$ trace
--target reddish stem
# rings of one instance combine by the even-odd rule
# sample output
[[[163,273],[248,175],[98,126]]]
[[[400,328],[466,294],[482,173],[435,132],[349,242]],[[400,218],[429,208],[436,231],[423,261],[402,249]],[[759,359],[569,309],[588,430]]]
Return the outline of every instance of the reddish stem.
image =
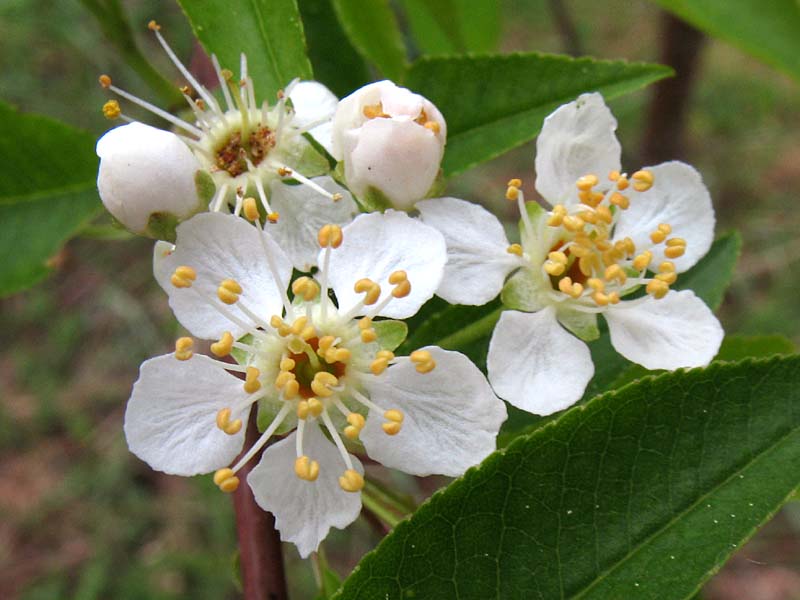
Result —
[[[260,459],[261,451],[237,473],[241,483],[233,497],[240,554],[240,561],[245,600],[284,600],[288,599],[279,531],[275,530],[275,521],[272,514],[263,510],[257,505],[250,487],[246,482],[247,475]],[[245,451],[259,438],[256,417],[257,410],[252,410],[246,432]]]

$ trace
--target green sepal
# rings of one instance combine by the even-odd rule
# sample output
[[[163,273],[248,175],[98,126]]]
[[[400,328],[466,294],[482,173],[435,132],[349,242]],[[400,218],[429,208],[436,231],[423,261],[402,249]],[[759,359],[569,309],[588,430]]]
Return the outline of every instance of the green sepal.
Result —
[[[363,195],[357,198],[363,212],[382,212],[393,207],[392,203],[384,193],[378,189],[370,186]]]
[[[533,271],[529,268],[521,268],[511,275],[503,287],[501,294],[501,301],[506,308],[528,312],[534,312],[540,310],[549,304],[544,296],[543,291],[540,284],[535,281]]]
[[[580,339],[586,342],[594,341],[600,337],[600,332],[597,321],[597,314],[593,313],[584,313],[573,310],[565,309],[557,312],[557,319],[561,325]]]
[[[166,212],[155,212],[150,215],[146,229],[143,234],[157,240],[162,240],[171,242],[175,242],[176,238],[176,229],[180,221],[174,214]]]
[[[408,327],[404,321],[386,319],[388,320],[374,321],[371,326],[375,331],[377,335],[377,342],[382,350],[394,351],[398,347],[404,342],[408,334]]]
[[[438,198],[443,196],[446,190],[447,180],[444,175],[443,171],[440,168],[435,179],[425,196],[425,198]]]
[[[272,422],[285,403],[278,398],[276,391],[276,396],[272,397],[265,397],[260,399],[257,404],[257,425],[259,432],[263,433]],[[282,435],[290,432],[296,427],[297,421],[296,414],[291,411],[275,431],[275,435]]]
[[[195,174],[194,181],[197,195],[201,204],[207,207],[216,193],[216,185],[210,173],[203,169],[198,169]]]
[[[251,352],[234,347],[231,351],[231,355],[238,364],[245,365],[250,362]],[[253,334],[247,334],[238,340],[238,341],[244,344],[252,345],[253,339]]]

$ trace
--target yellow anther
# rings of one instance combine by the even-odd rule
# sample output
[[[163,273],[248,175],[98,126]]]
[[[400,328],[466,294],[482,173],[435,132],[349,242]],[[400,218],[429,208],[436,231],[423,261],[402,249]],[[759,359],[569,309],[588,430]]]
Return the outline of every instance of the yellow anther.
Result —
[[[553,276],[558,276],[564,273],[567,267],[563,264],[550,261],[546,261],[543,266],[544,269],[547,274]]]
[[[351,440],[354,441],[358,439],[360,433],[359,429],[353,426],[349,425],[349,426],[344,427],[343,432],[346,437]]]
[[[566,208],[562,205],[559,204],[554,206],[548,219],[547,224],[549,226],[560,226],[562,223],[564,218],[568,213]]]
[[[358,321],[358,325],[359,329],[364,330],[370,329],[372,325],[372,318],[370,317],[365,316]]]
[[[605,288],[605,283],[601,279],[595,278],[589,278],[586,283],[588,287],[598,292],[603,292]]]
[[[593,274],[593,273],[599,266],[599,260],[596,254],[593,254],[580,258],[578,262],[581,273],[587,277]]]
[[[224,303],[230,305],[234,304],[239,300],[239,296],[242,292],[241,286],[234,279],[225,279],[220,284],[217,291],[218,298]]]
[[[397,298],[401,298],[405,297],[409,295],[411,290],[411,285],[408,280],[404,280],[397,284],[393,289],[391,293],[393,297]]]
[[[521,245],[517,243],[516,243],[509,245],[506,250],[508,254],[513,254],[518,256],[522,256],[523,254],[523,250]]]
[[[390,361],[394,359],[395,358],[395,354],[391,351],[387,350],[381,350],[376,353],[376,358],[385,359]]]
[[[98,79],[99,83],[102,87],[106,89],[110,87],[112,85],[112,81],[111,77],[106,74],[101,74]]]
[[[288,177],[292,175],[292,170],[288,168],[284,167],[279,167],[277,170],[277,174],[282,177]]]
[[[203,99],[197,99],[194,101],[196,106],[202,111],[206,110],[206,105]]]
[[[283,326],[285,326],[285,324],[281,317],[277,315],[273,315],[270,319],[270,324],[274,329],[278,329]]]
[[[334,343],[336,338],[330,335],[322,336],[318,341],[318,350],[324,353],[326,351],[332,347]]]
[[[296,410],[297,417],[302,420],[308,419],[309,411],[309,406],[307,401],[303,400],[298,403]]]
[[[673,272],[665,272],[655,275],[655,279],[657,279],[666,283],[669,285],[673,284],[677,279],[677,273]]]
[[[623,269],[617,264],[612,264],[605,269],[604,276],[607,281],[610,281],[616,279],[620,284],[624,284],[627,278],[627,277]]]
[[[186,288],[191,287],[192,283],[197,277],[196,271],[192,268],[187,266],[179,266],[172,275],[170,279],[172,285],[178,288]]]
[[[114,100],[109,100],[103,105],[102,110],[103,116],[108,119],[113,120],[119,118],[121,114],[121,109],[118,101]]]
[[[310,385],[311,389],[317,396],[324,397],[328,397],[334,394],[334,391],[329,388],[338,385],[338,380],[335,375],[324,371],[321,371],[316,373]]]
[[[670,261],[662,261],[659,266],[659,272],[664,273],[675,272],[676,268],[674,263]]]
[[[291,330],[293,334],[298,335],[304,330],[308,322],[308,316],[300,316],[293,322],[291,326]]]
[[[669,224],[665,223],[662,223],[658,225],[657,229],[666,235],[668,235],[672,232],[672,228]]]
[[[224,357],[230,354],[233,347],[234,339],[230,332],[224,332],[219,341],[211,344],[210,349],[213,354],[219,357]]]
[[[304,276],[295,280],[292,284],[291,289],[295,296],[301,296],[306,301],[310,301],[316,298],[320,292],[320,288],[316,281],[309,277]]]
[[[246,219],[252,222],[254,222],[260,218],[260,215],[257,203],[255,198],[251,197],[248,197],[243,200],[242,210],[243,208],[243,213]]]
[[[380,375],[385,371],[388,366],[388,360],[383,358],[376,358],[371,362],[370,367],[370,371],[375,375]]]
[[[404,419],[404,415],[402,411],[395,409],[390,409],[385,411],[383,415],[386,419],[393,422],[402,423]]]
[[[391,422],[386,422],[381,425],[382,429],[386,434],[391,436],[396,435],[400,431],[402,427],[401,423],[397,422],[389,421]]]
[[[364,305],[371,305],[376,303],[380,297],[381,291],[380,285],[368,278],[364,278],[357,281],[354,286],[354,291],[357,293],[365,293],[365,297],[363,301]]]
[[[626,190],[629,186],[629,181],[626,176],[621,176],[617,181],[617,189],[621,191],[622,191]]]
[[[602,292],[598,291],[593,293],[591,297],[598,306],[605,306],[609,303],[609,299],[607,295]]]
[[[636,270],[641,271],[645,269],[649,266],[651,262],[653,257],[652,252],[646,251],[636,256],[633,262],[633,266]]]
[[[568,261],[568,258],[564,252],[558,251],[553,251],[548,254],[548,259],[554,262],[566,265]]]
[[[605,222],[607,224],[611,224],[613,220],[613,216],[609,208],[605,205],[596,207],[596,213],[599,221]]]
[[[287,383],[291,381],[296,380],[296,375],[292,372],[288,370],[282,370],[276,377],[275,381],[275,385],[277,389],[283,388]]]
[[[620,301],[620,297],[618,292],[611,292],[608,296],[609,302],[612,304],[618,304]]]
[[[219,429],[230,435],[234,435],[240,431],[242,427],[242,423],[241,419],[237,419],[231,423],[230,419],[231,413],[231,408],[224,408],[217,413],[216,422]]]
[[[327,224],[320,228],[318,235],[318,240],[320,247],[324,248],[326,247],[337,248],[342,244],[343,238],[341,227],[334,224]]]
[[[588,191],[592,188],[597,185],[599,181],[597,175],[590,174],[581,177],[577,180],[576,185],[579,190],[584,191]]]
[[[686,242],[681,238],[674,238],[667,240],[666,245],[667,246],[664,250],[664,254],[667,258],[674,259],[678,258],[684,254],[686,249]]]
[[[175,345],[175,358],[182,361],[189,360],[193,355],[193,339],[189,337],[181,337],[176,340]]]
[[[331,198],[333,202],[338,202],[343,199],[343,195],[340,193],[337,192],[332,194]]]
[[[407,273],[402,270],[398,270],[391,273],[388,279],[390,284],[395,285],[407,281]]]
[[[669,284],[663,281],[656,279],[654,279],[647,283],[646,292],[654,297],[654,298],[659,299],[663,298],[669,290]]]
[[[570,277],[563,277],[559,282],[559,290],[564,293],[574,298],[580,297],[584,290],[583,286],[579,283],[573,283]]]
[[[280,371],[289,371],[293,370],[296,366],[296,361],[290,358],[286,357],[281,360],[279,364]]]
[[[256,367],[250,366],[246,370],[246,375],[245,379],[244,388],[245,392],[251,394],[257,391],[261,388],[261,383],[258,378],[259,378],[260,372]]]
[[[593,224],[597,224],[599,218],[595,212],[589,211],[583,211],[577,215],[583,220],[588,223]]]
[[[629,198],[617,192],[613,192],[610,198],[610,203],[624,210],[629,208],[630,202]]]
[[[657,244],[663,242],[666,238],[666,236],[670,234],[672,230],[671,225],[664,223],[658,225],[657,229],[650,234],[650,238],[653,243]]]
[[[574,232],[583,229],[585,224],[583,220],[579,217],[575,215],[568,215],[563,218],[563,224],[564,228],[570,231]]]
[[[318,417],[324,411],[324,406],[322,402],[316,398],[313,397],[307,400],[310,414],[315,417]]]
[[[518,187],[513,186],[509,186],[506,191],[505,198],[510,201],[516,201],[519,199],[519,195],[520,191]]]
[[[213,477],[213,481],[219,488],[222,492],[230,493],[235,492],[239,485],[239,479],[235,475],[232,469],[228,468],[224,468],[216,471]]]
[[[431,372],[436,367],[436,363],[429,351],[425,350],[417,350],[412,352],[409,357],[412,362],[415,363],[415,367],[418,372],[423,374]]]
[[[508,181],[507,186],[510,187],[515,187],[520,188],[522,185],[522,180],[518,178],[512,178],[512,179]]]
[[[654,177],[652,172],[647,170],[641,170],[636,172],[632,176],[633,186],[636,191],[643,192],[649,190],[652,186],[654,182]]]
[[[374,329],[365,329],[367,330],[362,330],[360,336],[363,343],[369,343],[374,342],[377,338],[377,334]]]
[[[280,216],[278,212],[272,212],[267,215],[267,219],[270,223],[274,224],[278,222]]]
[[[364,480],[363,476],[353,469],[347,469],[343,475],[339,477],[339,484],[342,489],[348,492],[359,492],[364,486]]]
[[[330,363],[339,362],[344,363],[349,361],[351,357],[351,351],[345,348],[338,348],[334,350],[333,360],[329,360]]]
[[[669,247],[686,246],[686,241],[682,238],[672,238],[668,240],[667,239],[666,246]]]
[[[624,250],[629,256],[633,256],[636,251],[636,247],[634,241],[629,237],[625,237],[621,242],[621,246]]]
[[[616,170],[611,170],[608,175],[608,179],[613,182],[615,182],[620,178],[621,174],[620,172]]]
[[[289,380],[283,387],[282,391],[283,395],[286,400],[290,400],[298,396],[299,392],[299,383],[295,380]]]
[[[367,105],[362,109],[362,113],[367,119],[382,118],[389,117],[383,110],[382,103],[378,103],[373,105]]]
[[[365,426],[365,420],[364,416],[358,413],[351,412],[347,417],[347,422],[352,426],[360,430]]]
[[[570,250],[573,255],[577,257],[586,257],[592,253],[592,249],[588,247],[581,245],[573,245]]]
[[[148,24],[148,28],[152,31],[160,31],[161,27],[155,20],[150,20]]]
[[[297,458],[295,462],[295,472],[298,478],[308,481],[315,481],[319,474],[319,465],[317,461],[310,460],[310,457],[304,455]]]
[[[440,126],[438,122],[434,121],[426,121],[423,126],[431,131],[435,134],[438,134],[440,131]]]

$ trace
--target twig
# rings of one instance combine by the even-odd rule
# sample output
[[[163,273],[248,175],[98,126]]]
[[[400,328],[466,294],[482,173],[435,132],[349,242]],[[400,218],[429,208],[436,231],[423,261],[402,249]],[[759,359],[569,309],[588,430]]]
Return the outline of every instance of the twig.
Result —
[[[284,600],[288,598],[279,532],[275,528],[275,521],[272,514],[264,511],[257,505],[246,479],[250,471],[260,460],[261,452],[236,474],[242,482],[233,497],[240,554],[241,570],[245,600]],[[246,433],[245,448],[249,448],[259,437],[257,426],[257,410],[252,410]]]
[[[561,37],[565,52],[573,56],[580,56],[584,54],[582,43],[573,19],[568,9],[563,0],[549,0],[550,8],[557,28]]]

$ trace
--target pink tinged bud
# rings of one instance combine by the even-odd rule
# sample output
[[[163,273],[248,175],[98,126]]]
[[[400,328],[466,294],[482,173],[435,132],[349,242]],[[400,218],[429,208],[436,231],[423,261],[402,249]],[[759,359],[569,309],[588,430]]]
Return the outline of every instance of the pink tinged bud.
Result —
[[[172,133],[139,123],[132,123],[110,130],[97,142],[96,151],[101,160],[97,183],[100,197],[108,211],[123,225],[132,232],[141,234],[147,230],[150,217],[155,213],[164,213],[183,220],[197,212],[201,203],[195,183],[195,175],[201,167],[196,157],[185,143]]]
[[[389,81],[381,81],[361,88],[340,102],[333,123],[333,156],[344,163],[346,184],[356,195],[363,196],[371,188],[378,189],[395,208],[408,209],[426,196],[438,174],[446,140],[446,123],[437,108],[425,98]]]

